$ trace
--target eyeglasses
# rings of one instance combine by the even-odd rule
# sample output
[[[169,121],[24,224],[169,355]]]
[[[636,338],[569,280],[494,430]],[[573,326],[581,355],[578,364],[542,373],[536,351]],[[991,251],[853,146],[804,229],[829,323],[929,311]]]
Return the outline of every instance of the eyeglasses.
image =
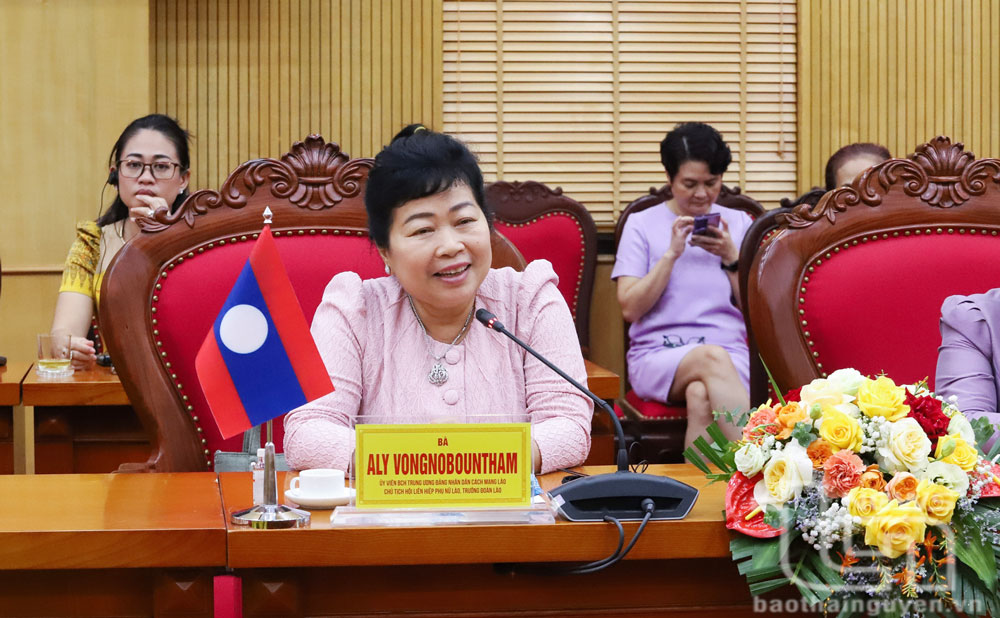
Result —
[[[151,163],[145,163],[136,159],[123,159],[118,162],[118,171],[121,176],[127,178],[139,178],[148,166],[154,179],[165,180],[173,178],[177,169],[181,167],[180,164],[171,161],[163,160],[155,161]]]

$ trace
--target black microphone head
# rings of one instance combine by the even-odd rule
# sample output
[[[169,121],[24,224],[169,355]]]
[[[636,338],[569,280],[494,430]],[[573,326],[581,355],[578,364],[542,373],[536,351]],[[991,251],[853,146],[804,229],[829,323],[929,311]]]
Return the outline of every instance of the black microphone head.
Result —
[[[478,321],[479,321],[489,328],[499,331],[504,328],[502,323],[499,322],[494,314],[484,308],[481,308],[477,310],[475,315]]]

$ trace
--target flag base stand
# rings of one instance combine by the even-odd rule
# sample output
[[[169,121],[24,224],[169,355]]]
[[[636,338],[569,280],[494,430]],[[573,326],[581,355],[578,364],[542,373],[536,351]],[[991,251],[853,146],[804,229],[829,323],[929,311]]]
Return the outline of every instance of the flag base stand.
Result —
[[[305,527],[310,525],[311,516],[309,512],[283,505],[260,505],[247,509],[236,510],[231,513],[231,520],[234,524],[245,525],[257,529],[281,529]]]
[[[277,504],[277,487],[272,426],[272,420],[266,422],[267,442],[265,446],[263,485],[263,497],[264,503],[247,509],[239,509],[231,512],[231,522],[238,525],[245,525],[257,529],[284,529],[310,526],[311,514],[307,511],[283,505]]]

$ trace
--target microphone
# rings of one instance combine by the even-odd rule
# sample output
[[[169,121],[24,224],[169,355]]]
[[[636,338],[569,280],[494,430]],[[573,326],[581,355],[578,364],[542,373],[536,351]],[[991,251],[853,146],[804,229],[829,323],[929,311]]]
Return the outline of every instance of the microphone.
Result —
[[[488,327],[505,335],[571,384],[590,398],[594,404],[610,414],[616,433],[619,448],[617,454],[617,467],[619,472],[628,472],[628,458],[623,429],[614,411],[608,404],[541,355],[536,351],[507,330],[494,314],[485,309],[481,308],[476,311],[476,319]]]
[[[476,319],[489,328],[505,335],[590,398],[599,407],[609,414],[618,439],[617,471],[613,473],[587,476],[563,484],[548,493],[563,500],[559,508],[567,518],[573,521],[602,521],[607,515],[622,520],[642,520],[648,514],[648,500],[653,500],[653,520],[682,519],[689,513],[699,494],[697,489],[671,478],[630,472],[628,468],[628,459],[622,426],[613,409],[609,405],[514,335],[488,310],[481,308],[476,311]]]

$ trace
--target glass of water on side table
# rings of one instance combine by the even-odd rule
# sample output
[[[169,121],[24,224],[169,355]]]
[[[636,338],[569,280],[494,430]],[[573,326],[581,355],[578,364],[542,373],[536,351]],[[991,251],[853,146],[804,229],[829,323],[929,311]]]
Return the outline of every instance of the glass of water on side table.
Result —
[[[74,371],[71,365],[70,335],[39,334],[37,338],[38,346],[38,358],[36,366],[36,371],[39,376],[56,378],[71,376]]]

